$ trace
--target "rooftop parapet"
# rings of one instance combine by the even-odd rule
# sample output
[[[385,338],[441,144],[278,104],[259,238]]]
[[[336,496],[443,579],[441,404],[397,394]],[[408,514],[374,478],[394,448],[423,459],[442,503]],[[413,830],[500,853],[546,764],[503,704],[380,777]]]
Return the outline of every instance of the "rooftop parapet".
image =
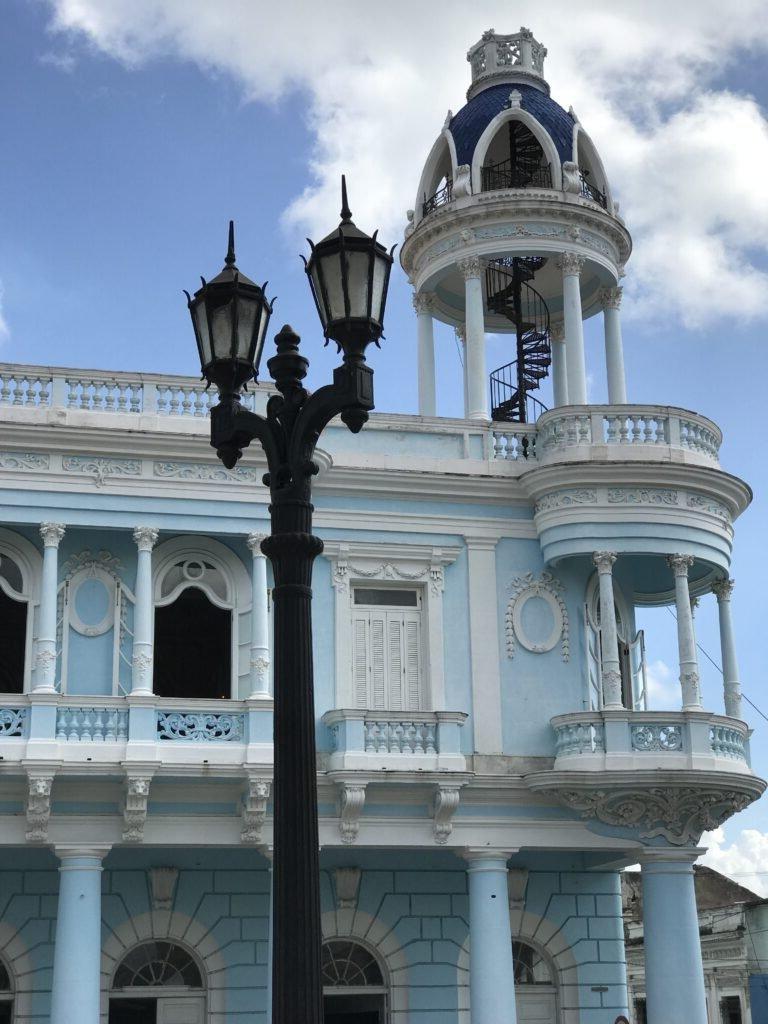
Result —
[[[492,29],[484,32],[481,39],[466,54],[472,70],[472,83],[467,92],[468,100],[485,88],[506,81],[532,84],[549,94],[549,87],[543,75],[543,64],[548,50],[533,35],[529,29],[522,27],[517,33],[504,35],[498,34]]]

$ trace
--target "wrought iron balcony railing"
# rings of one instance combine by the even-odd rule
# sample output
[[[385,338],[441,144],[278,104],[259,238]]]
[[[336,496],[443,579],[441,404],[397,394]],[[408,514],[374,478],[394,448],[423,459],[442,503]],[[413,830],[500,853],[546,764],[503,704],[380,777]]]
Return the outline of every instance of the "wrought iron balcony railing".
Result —
[[[552,188],[552,181],[551,168],[549,164],[541,166],[534,170],[524,169],[514,165],[509,158],[496,164],[481,168],[481,188],[483,192],[505,189]]]
[[[425,197],[422,207],[423,216],[425,217],[438,208],[451,202],[453,198],[453,180],[447,179],[445,185],[439,189],[429,198]]]

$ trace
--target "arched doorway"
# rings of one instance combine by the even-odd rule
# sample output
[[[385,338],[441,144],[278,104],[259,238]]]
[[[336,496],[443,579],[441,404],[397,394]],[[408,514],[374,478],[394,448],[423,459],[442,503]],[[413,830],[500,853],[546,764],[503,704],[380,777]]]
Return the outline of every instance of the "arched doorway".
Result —
[[[202,1024],[205,1020],[205,996],[203,976],[200,968],[189,952],[177,943],[159,941],[145,942],[128,952],[119,965],[114,975],[109,1003],[109,1024]]]
[[[13,989],[10,974],[1,960],[0,963],[0,1024],[11,1024],[13,1017]]]
[[[360,943],[346,939],[333,939],[325,942],[322,949],[322,974],[324,990],[324,1024],[387,1024],[387,997],[388,989],[382,968],[373,953]]]
[[[6,553],[0,552],[0,693],[22,693],[24,689],[25,665],[28,625],[28,601],[23,574],[17,562]]]
[[[513,953],[515,980],[515,993],[518,1024],[558,1024],[557,990],[552,969],[542,954],[529,944],[523,941],[518,940],[513,942]]]

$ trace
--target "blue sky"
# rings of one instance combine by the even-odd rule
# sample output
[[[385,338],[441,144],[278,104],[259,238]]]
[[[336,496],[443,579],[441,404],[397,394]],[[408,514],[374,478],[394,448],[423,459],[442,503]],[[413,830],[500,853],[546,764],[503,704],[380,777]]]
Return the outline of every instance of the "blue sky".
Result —
[[[182,291],[220,269],[228,220],[236,218],[239,265],[278,296],[273,325],[289,322],[301,333],[312,364],[310,384],[328,379],[334,359],[323,349],[298,252],[337,222],[339,173],[347,171],[355,220],[369,232],[378,225],[387,244],[399,242],[420,169],[449,106],[458,110],[469,78],[464,52],[490,24],[505,32],[526,23],[549,48],[546,69],[556,100],[574,107],[600,149],[636,246],[626,271],[623,321],[630,400],[680,405],[714,417],[724,430],[723,465],[752,484],[756,500],[736,529],[734,612],[744,691],[768,714],[763,665],[766,500],[768,471],[765,455],[768,293],[768,197],[761,181],[768,158],[766,49],[768,34],[760,3],[744,0],[725,25],[716,3],[596,3],[577,13],[571,4],[479,2],[471,7],[449,0],[436,20],[428,8],[395,0],[378,12],[375,34],[362,7],[343,0],[320,6],[289,0],[265,20],[262,5],[239,0],[220,6],[189,0],[6,0],[0,42],[0,107],[5,143],[0,168],[0,360],[193,374],[197,362]],[[379,410],[416,410],[415,327],[408,283],[396,267],[387,314],[387,341],[373,354]],[[768,865],[768,813],[764,801],[729,822],[716,865],[743,875],[762,856]],[[438,330],[439,411],[458,414],[461,398],[459,362],[452,334]],[[676,665],[674,619],[660,610],[646,615],[649,661]],[[592,400],[604,400],[600,324],[596,319],[586,325]],[[698,611],[699,641],[719,661],[716,603],[709,597]],[[754,766],[768,776],[768,723],[752,712]],[[702,658],[707,705],[721,708],[720,679]],[[489,364],[507,362],[503,341],[490,340]]]

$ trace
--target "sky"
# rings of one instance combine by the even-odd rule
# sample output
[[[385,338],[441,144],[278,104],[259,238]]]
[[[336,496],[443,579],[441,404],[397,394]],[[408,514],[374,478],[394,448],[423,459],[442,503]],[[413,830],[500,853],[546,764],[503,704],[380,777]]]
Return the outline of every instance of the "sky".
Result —
[[[195,348],[182,291],[219,271],[225,252],[227,221],[236,219],[238,265],[277,297],[272,325],[288,322],[303,336],[312,387],[329,380],[334,358],[322,344],[299,253],[338,223],[340,174],[346,173],[355,222],[390,245],[400,241],[422,166],[449,109],[459,110],[470,78],[465,52],[487,28],[509,33],[526,24],[549,49],[544,71],[557,101],[574,109],[597,146],[635,245],[624,281],[622,316],[630,401],[677,405],[710,415],[724,430],[722,465],[753,485],[756,500],[737,525],[733,567],[735,628],[744,693],[768,716],[763,654],[768,465],[765,455],[768,301],[768,120],[768,1],[741,0],[727,9],[712,0],[631,0],[589,3],[444,0],[436,17],[434,4],[401,0],[374,3],[235,0],[4,0],[0,52],[0,361],[195,374]],[[415,325],[409,284],[396,264],[387,308],[386,339],[373,355],[378,410],[416,411]],[[762,800],[707,837],[706,862],[768,896],[768,800]],[[679,707],[675,623],[667,608],[642,612],[655,707]],[[461,371],[452,331],[437,329],[438,412],[460,414]],[[606,400],[599,317],[586,322],[590,400]],[[700,646],[719,664],[716,601],[708,596],[696,612]],[[768,720],[749,708],[754,767],[768,777]],[[722,686],[717,670],[701,655],[705,705],[722,708]],[[504,339],[488,338],[489,366],[507,362]]]

